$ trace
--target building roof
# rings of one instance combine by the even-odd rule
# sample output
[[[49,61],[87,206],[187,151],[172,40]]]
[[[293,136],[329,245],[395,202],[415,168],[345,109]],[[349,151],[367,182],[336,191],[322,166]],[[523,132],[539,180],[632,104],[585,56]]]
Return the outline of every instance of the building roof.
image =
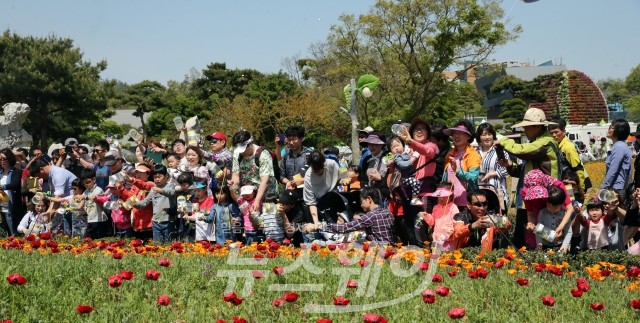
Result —
[[[566,65],[552,65],[550,66],[537,66],[515,67],[506,67],[504,72],[508,75],[511,75],[525,81],[531,81],[535,78],[541,75],[553,74],[559,72],[567,70]]]

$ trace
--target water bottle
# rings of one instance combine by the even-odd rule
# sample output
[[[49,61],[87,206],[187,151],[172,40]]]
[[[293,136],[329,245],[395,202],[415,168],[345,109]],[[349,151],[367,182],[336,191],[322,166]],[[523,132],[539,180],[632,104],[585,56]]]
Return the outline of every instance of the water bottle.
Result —
[[[138,142],[142,140],[142,136],[137,130],[132,128],[132,129],[129,130],[128,134],[134,141]]]
[[[184,123],[181,117],[182,116],[177,116],[173,118],[173,122],[176,128],[176,130],[181,131],[184,127]]]
[[[406,132],[407,130],[405,126],[401,124],[393,124],[391,128],[391,132],[394,134],[399,136],[400,135]]]
[[[425,224],[424,219],[424,215],[423,217],[422,212],[419,212],[414,226],[416,230],[421,230],[424,224]]]
[[[549,228],[548,228],[541,223],[540,223],[538,224],[537,224],[534,230],[534,234],[539,237],[547,241],[552,242],[554,241],[556,235],[555,231]]]

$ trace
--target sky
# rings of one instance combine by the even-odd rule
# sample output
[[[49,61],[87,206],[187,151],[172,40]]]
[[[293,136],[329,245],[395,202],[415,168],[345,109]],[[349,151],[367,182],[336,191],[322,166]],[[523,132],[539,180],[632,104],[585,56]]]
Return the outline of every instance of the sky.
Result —
[[[165,0],[56,0],[1,0],[0,5],[0,26],[24,36],[28,35],[42,37],[53,35],[73,39],[75,45],[84,51],[84,59],[93,62],[107,60],[108,67],[101,76],[106,79],[116,79],[132,84],[148,79],[165,83],[170,80],[182,81],[192,68],[201,71],[212,62],[225,62],[228,68],[250,68],[265,73],[276,73],[284,68],[283,61],[294,56],[307,57],[310,45],[324,41],[340,15],[346,13],[358,15],[368,13],[375,0],[198,0],[171,1]],[[640,8],[640,0],[542,0],[532,3],[525,3],[521,0],[503,0],[507,26],[522,25],[523,31],[518,39],[499,48],[490,58],[496,61],[524,61],[537,64],[550,60],[585,73],[596,81],[607,78],[625,78],[634,67],[640,64],[640,28],[636,23]]]

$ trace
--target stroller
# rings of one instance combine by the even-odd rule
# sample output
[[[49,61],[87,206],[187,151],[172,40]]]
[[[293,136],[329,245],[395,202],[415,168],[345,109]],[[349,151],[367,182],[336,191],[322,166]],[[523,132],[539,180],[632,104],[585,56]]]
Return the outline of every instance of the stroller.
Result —
[[[337,223],[339,217],[343,219],[346,222],[353,220],[353,215],[358,212],[363,212],[359,202],[359,191],[355,192],[343,192],[341,193],[332,191],[327,193],[317,201],[317,205],[319,221],[328,224]],[[339,234],[330,232],[326,232],[323,227],[322,234],[328,243],[335,242],[333,243],[348,242],[354,235],[352,234]],[[362,235],[356,235],[360,238]]]
[[[480,183],[478,190],[484,192],[488,201],[487,214],[492,222],[494,227],[487,231],[487,237],[482,237],[488,240],[483,242],[482,246],[483,250],[502,249],[506,248],[509,244],[509,241],[507,237],[508,232],[503,232],[495,229],[504,227],[508,222],[507,214],[503,214],[504,202],[500,198],[498,192],[498,188],[490,184]]]

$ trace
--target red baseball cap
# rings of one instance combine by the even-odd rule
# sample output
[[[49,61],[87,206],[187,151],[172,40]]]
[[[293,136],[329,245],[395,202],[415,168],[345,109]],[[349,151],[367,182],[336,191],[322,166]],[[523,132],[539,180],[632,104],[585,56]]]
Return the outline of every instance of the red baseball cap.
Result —
[[[204,138],[209,141],[213,139],[224,140],[226,143],[227,139],[227,138],[225,134],[219,132],[215,132],[210,135],[208,135]]]

